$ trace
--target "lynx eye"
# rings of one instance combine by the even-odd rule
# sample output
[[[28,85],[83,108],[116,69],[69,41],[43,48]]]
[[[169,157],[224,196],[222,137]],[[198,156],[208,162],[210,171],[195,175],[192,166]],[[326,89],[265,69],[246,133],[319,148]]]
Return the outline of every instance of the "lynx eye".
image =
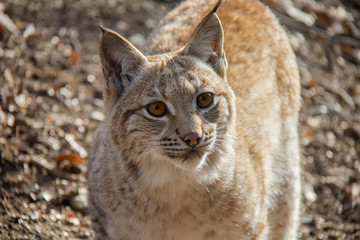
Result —
[[[166,112],[166,107],[165,103],[160,101],[156,101],[148,105],[147,108],[148,113],[153,116],[158,117],[164,116]]]
[[[206,108],[212,105],[213,103],[213,94],[209,92],[204,92],[206,93],[203,93],[198,96],[196,102],[197,100],[197,105],[201,108]]]

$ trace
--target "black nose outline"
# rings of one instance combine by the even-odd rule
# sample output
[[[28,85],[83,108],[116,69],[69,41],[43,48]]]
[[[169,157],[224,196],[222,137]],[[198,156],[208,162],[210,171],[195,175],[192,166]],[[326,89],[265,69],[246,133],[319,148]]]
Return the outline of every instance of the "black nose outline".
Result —
[[[191,133],[186,134],[182,139],[188,146],[193,147],[199,144],[201,138],[202,138],[199,134],[195,132],[191,132]]]

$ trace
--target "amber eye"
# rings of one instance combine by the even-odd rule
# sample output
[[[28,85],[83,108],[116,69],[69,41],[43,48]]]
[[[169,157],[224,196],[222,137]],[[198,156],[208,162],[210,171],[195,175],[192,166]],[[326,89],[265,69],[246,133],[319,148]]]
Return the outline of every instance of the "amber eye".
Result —
[[[212,105],[213,101],[213,94],[209,92],[207,92],[200,94],[197,98],[197,105],[201,108],[206,108]]]
[[[147,106],[147,110],[149,114],[156,117],[160,117],[164,115],[165,115],[166,111],[166,107],[165,103],[164,103],[160,101],[157,101],[152,103]]]

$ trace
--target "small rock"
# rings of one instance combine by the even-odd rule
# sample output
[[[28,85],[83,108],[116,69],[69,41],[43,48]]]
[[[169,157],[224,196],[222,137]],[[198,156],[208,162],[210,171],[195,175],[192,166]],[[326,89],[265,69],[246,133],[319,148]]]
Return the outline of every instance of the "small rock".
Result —
[[[313,203],[317,198],[317,195],[314,190],[312,185],[310,184],[304,184],[303,188],[304,196],[307,201],[309,201],[309,203]]]
[[[127,31],[130,27],[128,23],[124,21],[119,21],[116,25],[117,28],[119,32],[123,32]]]
[[[351,195],[351,199],[353,200],[357,199],[360,195],[360,184],[354,183],[352,184],[351,185],[350,189]]]
[[[66,86],[61,88],[60,90],[60,94],[64,96],[64,97],[68,99],[72,97],[72,92],[69,90],[70,86],[69,88],[67,84]]]
[[[91,117],[93,120],[102,121],[105,119],[105,115],[101,112],[97,111],[93,111],[91,114]]]
[[[91,74],[87,76],[86,80],[90,83],[94,82],[96,79],[94,75]]]
[[[34,25],[35,24],[29,24],[26,28],[23,34],[23,37],[26,39],[32,36],[36,35],[36,29]]]
[[[6,121],[7,119],[7,124],[9,127],[13,127],[15,122],[15,118],[14,115],[13,115],[9,113],[8,115],[7,113]]]
[[[78,217],[76,215],[72,215],[67,217],[67,221],[71,224],[75,226],[79,226],[80,225],[80,221]]]
[[[85,188],[79,188],[78,194],[72,197],[69,202],[70,203],[70,207],[75,210],[82,211],[80,212],[84,212],[87,210],[88,206],[88,196],[87,189]]]
[[[41,195],[43,199],[47,202],[52,201],[50,200],[54,199],[54,196],[50,191],[46,190],[42,192]]]
[[[145,44],[145,39],[143,35],[139,33],[137,33],[129,37],[129,41],[136,46],[140,48],[142,48]]]

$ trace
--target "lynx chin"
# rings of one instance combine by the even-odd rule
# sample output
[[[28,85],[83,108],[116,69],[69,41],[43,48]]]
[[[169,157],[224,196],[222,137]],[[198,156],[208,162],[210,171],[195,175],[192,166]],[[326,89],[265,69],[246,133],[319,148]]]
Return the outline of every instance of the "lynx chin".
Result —
[[[296,59],[284,32],[271,11],[256,0],[193,0],[186,0],[165,17],[151,35],[144,51],[140,51],[120,35],[100,24],[103,33],[99,53],[104,75],[104,109],[106,117],[96,131],[89,160],[88,181],[90,212],[96,239],[131,240],[199,240],[203,239],[224,240],[296,240],[299,218],[299,209],[301,193],[298,134],[297,129],[300,104],[300,91],[299,76]]]

